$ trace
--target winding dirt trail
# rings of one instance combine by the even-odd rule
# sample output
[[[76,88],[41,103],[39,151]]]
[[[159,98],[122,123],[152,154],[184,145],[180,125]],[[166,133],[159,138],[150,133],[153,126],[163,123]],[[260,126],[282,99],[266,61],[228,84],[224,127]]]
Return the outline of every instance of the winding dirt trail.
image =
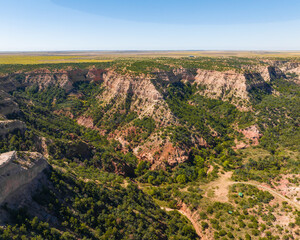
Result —
[[[232,172],[227,172],[223,174],[218,178],[218,179],[208,184],[207,187],[208,190],[213,190],[214,192],[214,196],[210,198],[212,198],[212,200],[223,202],[228,202],[228,198],[229,186],[236,184],[244,184],[251,185],[269,192],[270,193],[274,196],[280,198],[280,199],[285,201],[292,205],[299,210],[300,208],[300,204],[286,197],[270,187],[265,186],[260,184],[260,183],[254,181],[244,182],[231,181]]]

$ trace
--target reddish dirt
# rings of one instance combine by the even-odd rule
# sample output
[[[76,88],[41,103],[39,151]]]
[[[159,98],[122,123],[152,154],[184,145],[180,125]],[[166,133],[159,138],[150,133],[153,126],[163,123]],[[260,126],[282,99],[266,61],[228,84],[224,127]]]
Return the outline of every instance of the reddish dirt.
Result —
[[[280,180],[271,182],[273,183],[272,186],[281,194],[289,198],[295,202],[299,204],[300,204],[299,197],[300,199],[300,188],[299,184],[293,183],[288,180],[289,179],[294,179],[292,180],[299,179],[300,179],[300,174],[288,174],[286,175],[281,175],[280,178],[281,176]]]
[[[262,135],[258,129],[257,126],[253,125],[249,127],[244,129],[239,130],[239,132],[241,132],[244,136],[247,140],[248,139],[251,144],[251,145],[255,146],[259,145],[259,140]]]
[[[90,117],[80,116],[77,120],[77,122],[78,124],[88,128],[94,128],[93,119]]]

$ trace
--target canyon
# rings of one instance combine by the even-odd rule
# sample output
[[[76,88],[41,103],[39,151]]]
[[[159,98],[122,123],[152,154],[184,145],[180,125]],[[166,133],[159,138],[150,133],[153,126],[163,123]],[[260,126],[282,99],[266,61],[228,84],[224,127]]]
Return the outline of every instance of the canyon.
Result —
[[[117,109],[124,105],[129,95],[130,97],[130,111],[136,112],[139,118],[149,117],[153,118],[158,126],[163,127],[178,125],[176,118],[171,111],[165,101],[163,86],[182,81],[197,85],[199,88],[198,93],[209,98],[228,101],[236,106],[242,111],[247,111],[251,110],[251,91],[254,89],[260,89],[270,94],[276,94],[269,84],[272,79],[281,78],[285,78],[290,73],[298,73],[298,64],[293,65],[282,62],[269,62],[267,66],[253,66],[245,71],[244,73],[233,70],[227,71],[223,71],[199,69],[192,71],[188,69],[180,68],[174,69],[170,71],[154,71],[152,75],[134,76],[130,74],[121,74],[111,69],[97,69],[94,67],[87,69],[73,69],[59,70],[55,69],[49,70],[46,68],[33,71],[14,74],[6,74],[0,78],[0,85],[2,100],[2,108],[1,113],[4,115],[16,114],[19,110],[17,105],[8,93],[20,89],[32,86],[36,86],[41,91],[50,86],[56,86],[65,90],[68,94],[72,95],[74,91],[74,87],[77,83],[86,82],[98,84],[104,90],[96,97],[100,107],[104,108],[112,103],[114,107],[104,113],[110,115],[115,113]],[[186,161],[188,153],[188,151],[173,145],[170,141],[162,141],[152,133],[147,142],[143,142],[134,148],[133,152],[141,159],[149,161],[153,164],[153,168],[160,165],[165,161],[172,165]],[[24,123],[14,120],[5,120],[0,123],[0,134],[5,135],[16,130],[24,131],[26,127]],[[109,134],[110,138],[115,139],[121,143],[125,147],[128,143],[127,139],[129,134],[128,129],[132,128],[132,124],[130,123],[115,131]],[[82,125],[88,128],[96,129],[106,134],[103,130],[96,127],[88,108],[84,113],[76,117],[78,124]],[[198,137],[194,140],[196,145],[207,145],[204,139]],[[73,118],[72,114],[62,111],[58,111],[58,114],[65,114]],[[150,144],[152,150],[149,151]]]
[[[254,236],[259,234],[253,231],[254,218],[265,224],[268,230],[280,234],[280,228],[285,229],[294,239],[298,233],[298,227],[289,227],[298,222],[295,207],[282,190],[282,198],[276,198],[271,182],[279,182],[282,177],[286,186],[292,184],[289,194],[296,200],[298,179],[297,168],[298,155],[297,150],[298,103],[299,63],[264,59],[247,61],[234,59],[214,60],[184,59],[180,67],[177,60],[163,59],[117,61],[109,67],[89,65],[63,65],[22,66],[29,69],[2,73],[0,77],[0,185],[0,234],[7,231],[5,225],[19,221],[33,232],[48,228],[40,234],[46,238],[47,231],[56,236],[71,234],[77,238],[107,236],[119,236],[119,232],[126,232],[128,238],[140,239],[142,235],[131,235],[140,229],[132,228],[127,223],[138,222],[147,233],[160,239],[168,239],[169,231],[190,239],[202,238],[213,239],[225,236],[243,239],[246,231]],[[289,204],[289,213],[284,212],[285,204]],[[285,217],[289,219],[283,224],[279,221]],[[159,231],[148,229],[153,224]],[[35,227],[36,218],[42,226]],[[275,217],[278,227],[271,223]],[[259,236],[266,236],[266,231]]]

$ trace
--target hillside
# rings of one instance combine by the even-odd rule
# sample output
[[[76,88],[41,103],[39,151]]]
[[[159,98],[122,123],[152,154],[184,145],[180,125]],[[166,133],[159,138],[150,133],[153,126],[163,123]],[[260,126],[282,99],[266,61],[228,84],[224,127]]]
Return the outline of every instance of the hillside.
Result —
[[[118,58],[108,61],[32,64],[0,64],[0,154],[19,154],[19,161],[35,163],[38,159],[46,157],[49,165],[40,179],[33,175],[24,182],[25,190],[17,197],[10,198],[5,196],[16,194],[18,183],[11,188],[16,172],[4,176],[10,171],[0,165],[0,191],[6,189],[0,198],[2,219],[0,215],[0,238],[84,239],[297,239],[300,235],[299,189],[300,177],[299,161],[300,123],[300,62],[298,58],[218,57],[147,57],[141,58]]]

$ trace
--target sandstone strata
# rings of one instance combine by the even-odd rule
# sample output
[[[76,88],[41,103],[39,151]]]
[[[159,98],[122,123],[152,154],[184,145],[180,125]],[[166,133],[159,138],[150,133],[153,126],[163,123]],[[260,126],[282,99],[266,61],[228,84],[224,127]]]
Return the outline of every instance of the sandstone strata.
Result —
[[[109,71],[103,75],[103,84],[105,88],[104,92],[99,96],[99,100],[103,101],[105,105],[111,102],[111,101],[115,101],[116,106],[123,104],[127,96],[131,94],[131,109],[137,112],[140,118],[147,116],[151,116],[163,125],[168,123],[174,121],[172,114],[163,100],[163,97],[159,91],[155,87],[151,81],[150,77],[132,77],[130,76],[117,74],[113,71]]]
[[[41,154],[37,153],[24,152],[18,153],[13,151],[11,152],[4,153],[0,155],[0,204],[4,202],[8,197],[12,195],[24,186],[34,180],[41,172],[49,166],[46,160]]]
[[[253,144],[251,145],[255,145],[255,146],[259,144],[259,139],[262,135],[259,130],[257,126],[255,125],[253,125],[251,126],[241,130],[239,130],[245,137],[247,139]]]
[[[40,89],[43,89],[50,86],[58,86],[64,89],[69,93],[73,88],[73,84],[77,82],[88,81],[102,81],[103,74],[107,70],[95,69],[79,69],[71,70],[73,69],[65,70],[56,70],[41,69],[25,73],[13,74],[0,77],[0,90],[8,92],[13,91],[17,89],[35,85]]]
[[[6,116],[12,114],[18,113],[20,111],[19,108],[18,104],[16,103],[11,95],[7,93],[2,90],[0,90],[0,115]]]
[[[236,147],[235,145],[234,149],[243,149],[248,147],[252,145],[252,146],[256,146],[259,145],[259,140],[262,136],[262,135],[257,126],[255,124],[244,129],[239,129],[238,132],[242,133],[244,136],[244,141],[239,141],[235,140]]]

